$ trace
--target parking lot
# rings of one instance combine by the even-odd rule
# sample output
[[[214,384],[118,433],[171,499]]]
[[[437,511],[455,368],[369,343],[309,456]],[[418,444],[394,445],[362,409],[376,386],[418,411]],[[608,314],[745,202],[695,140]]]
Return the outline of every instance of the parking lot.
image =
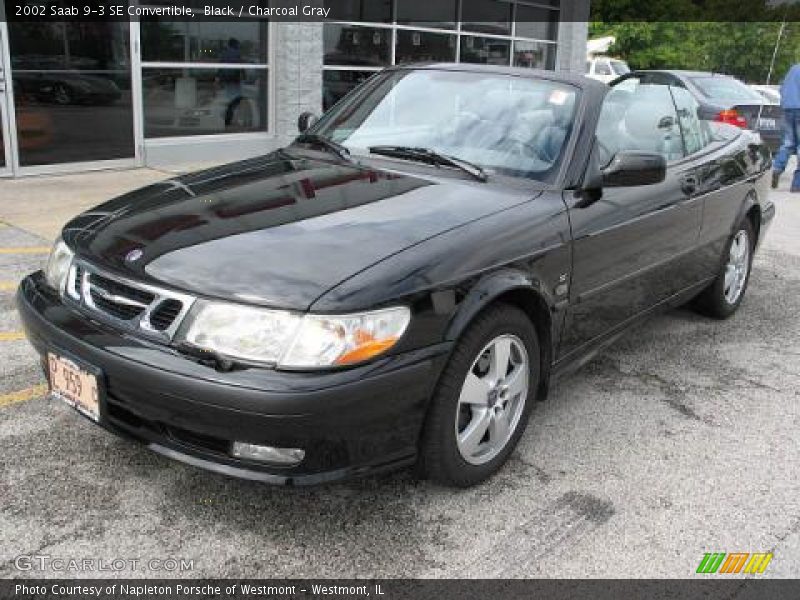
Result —
[[[466,491],[447,489],[415,480],[409,472],[313,489],[276,488],[227,478],[170,461],[96,428],[65,405],[45,397],[44,379],[31,349],[21,337],[13,303],[13,290],[20,277],[43,264],[50,241],[8,224],[0,225],[0,497],[0,577],[128,576],[263,577],[692,577],[705,552],[774,552],[774,557],[763,577],[797,576],[800,569],[800,199],[784,190],[775,195],[779,214],[756,261],[748,293],[740,312],[727,322],[710,321],[687,310],[674,310],[633,331],[603,355],[560,384],[548,402],[538,405],[526,434],[503,471],[486,484]],[[19,555],[137,561],[137,568],[100,572],[20,570]],[[189,561],[192,569],[158,570],[168,558]]]

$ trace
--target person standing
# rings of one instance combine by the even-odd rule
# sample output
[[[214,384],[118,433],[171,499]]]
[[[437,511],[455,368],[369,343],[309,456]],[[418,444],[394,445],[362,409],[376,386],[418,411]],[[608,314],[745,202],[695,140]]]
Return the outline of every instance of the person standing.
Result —
[[[789,70],[781,86],[781,105],[783,113],[783,142],[773,160],[772,189],[777,188],[780,177],[785,170],[790,157],[794,152],[800,159],[800,64],[795,64]],[[792,192],[800,192],[800,161],[795,170],[790,188]]]

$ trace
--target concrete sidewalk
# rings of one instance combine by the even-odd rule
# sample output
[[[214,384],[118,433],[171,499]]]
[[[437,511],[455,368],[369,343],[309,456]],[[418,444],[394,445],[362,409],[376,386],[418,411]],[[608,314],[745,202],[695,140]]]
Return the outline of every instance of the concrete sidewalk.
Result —
[[[212,166],[213,164],[204,163],[187,165],[180,168],[170,169],[141,168],[121,170],[108,170],[59,175],[23,177],[18,179],[0,180],[0,221],[36,235],[49,241],[55,239],[63,226],[71,217],[104,201],[129,191],[179,174]]]

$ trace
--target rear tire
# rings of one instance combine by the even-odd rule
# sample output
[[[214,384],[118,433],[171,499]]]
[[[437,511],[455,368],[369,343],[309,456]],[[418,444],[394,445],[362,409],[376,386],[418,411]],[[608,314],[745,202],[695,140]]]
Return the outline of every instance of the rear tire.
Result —
[[[753,227],[749,219],[744,219],[727,242],[720,270],[714,281],[696,298],[694,305],[698,312],[710,317],[724,320],[734,314],[743,300],[750,278],[755,242],[755,237]]]
[[[526,427],[539,383],[540,349],[535,328],[523,311],[510,305],[498,304],[488,308],[473,322],[458,342],[437,386],[425,424],[421,442],[419,466],[424,477],[445,485],[467,487],[482,482],[498,471],[516,446]]]

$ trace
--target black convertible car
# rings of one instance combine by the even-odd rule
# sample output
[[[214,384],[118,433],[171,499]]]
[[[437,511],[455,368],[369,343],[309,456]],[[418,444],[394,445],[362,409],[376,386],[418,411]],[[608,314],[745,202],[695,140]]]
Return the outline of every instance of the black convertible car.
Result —
[[[415,464],[424,476],[459,487],[478,483],[499,469],[521,438],[535,401],[544,398],[552,381],[582,363],[635,322],[659,309],[690,302],[712,317],[725,318],[738,309],[747,287],[753,254],[775,212],[767,194],[768,153],[755,135],[735,127],[698,120],[695,100],[664,85],[637,83],[612,88],[584,77],[521,69],[442,64],[388,69],[362,84],[311,126],[307,113],[300,120],[302,134],[288,147],[265,156],[167,180],[121,196],[79,216],[66,225],[46,268],[24,279],[16,297],[27,335],[41,356],[53,393],[108,430],[135,438],[168,457],[231,475],[274,483],[309,484]]]

